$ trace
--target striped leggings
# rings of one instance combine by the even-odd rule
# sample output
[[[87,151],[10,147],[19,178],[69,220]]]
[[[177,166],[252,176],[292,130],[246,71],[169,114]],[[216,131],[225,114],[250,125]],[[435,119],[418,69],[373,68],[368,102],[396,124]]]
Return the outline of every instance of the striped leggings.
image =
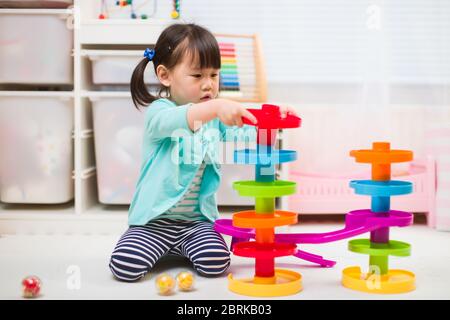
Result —
[[[114,276],[120,280],[130,282],[137,281],[146,275],[160,258],[166,255],[171,254],[182,256],[188,258],[199,275],[206,276],[217,276],[223,274],[228,268],[230,264],[230,253],[222,236],[214,230],[212,222],[198,221],[187,221],[162,218],[150,221],[146,226],[131,226],[120,238],[112,254],[109,266]]]

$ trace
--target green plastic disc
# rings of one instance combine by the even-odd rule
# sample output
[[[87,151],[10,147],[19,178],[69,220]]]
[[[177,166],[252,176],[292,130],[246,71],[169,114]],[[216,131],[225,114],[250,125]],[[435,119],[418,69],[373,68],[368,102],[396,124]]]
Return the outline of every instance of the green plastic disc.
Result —
[[[390,240],[388,244],[375,244],[371,243],[369,239],[357,239],[349,241],[348,245],[348,249],[353,252],[357,253],[366,254],[373,256],[409,256],[411,251],[411,246],[407,243],[399,241]],[[374,247],[378,245],[380,247]]]
[[[242,196],[270,198],[280,197],[297,193],[296,192],[296,183],[289,181],[278,180],[271,182],[258,182],[251,180],[246,181],[237,181],[233,183],[233,188],[238,191],[239,195]]]

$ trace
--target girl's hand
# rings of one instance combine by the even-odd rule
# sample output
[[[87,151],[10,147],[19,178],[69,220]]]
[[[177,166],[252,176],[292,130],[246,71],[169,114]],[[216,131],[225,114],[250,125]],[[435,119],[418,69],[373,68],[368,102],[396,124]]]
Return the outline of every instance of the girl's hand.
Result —
[[[293,115],[299,117],[299,116],[296,112],[296,111],[293,107],[289,106],[280,106],[279,108],[281,115],[282,118],[285,118],[288,114]]]
[[[257,123],[256,117],[245,108],[240,103],[229,100],[223,99],[216,99],[217,107],[216,112],[217,116],[225,125],[242,127],[243,125],[242,116],[248,119],[255,124]]]

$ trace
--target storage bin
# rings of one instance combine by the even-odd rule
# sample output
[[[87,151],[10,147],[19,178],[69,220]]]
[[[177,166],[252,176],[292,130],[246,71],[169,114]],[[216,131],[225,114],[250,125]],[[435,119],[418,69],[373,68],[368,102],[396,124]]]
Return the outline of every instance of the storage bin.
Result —
[[[99,201],[104,204],[128,204],[131,202],[140,170],[140,166],[142,159],[142,144],[144,120],[145,111],[139,111],[134,107],[130,97],[91,97],[93,114],[95,153],[97,172],[98,195]]]
[[[124,84],[129,85],[133,71],[137,65],[143,58],[143,50],[139,51],[133,50],[86,50],[82,53],[88,56],[92,64],[92,80],[94,84],[101,85]],[[153,63],[150,62],[147,66],[144,77],[145,84],[153,85],[160,84],[154,72]]]
[[[73,0],[55,0],[51,1],[47,0],[0,0],[0,8],[66,8],[72,4],[73,4]]]
[[[0,201],[8,203],[39,203],[43,204],[64,203],[70,201],[74,195],[72,175],[73,163],[72,133],[73,127],[73,99],[68,95],[53,93],[28,93],[20,92],[16,94],[0,92]]]
[[[0,83],[23,84],[66,85],[73,83],[73,60],[71,56],[73,45],[73,32],[66,24],[67,15],[61,14],[34,14],[2,13],[0,20]]]

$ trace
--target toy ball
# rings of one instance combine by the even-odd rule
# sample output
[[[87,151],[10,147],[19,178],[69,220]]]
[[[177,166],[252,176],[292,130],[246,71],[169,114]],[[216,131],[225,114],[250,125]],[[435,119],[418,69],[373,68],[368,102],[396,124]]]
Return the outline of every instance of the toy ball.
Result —
[[[194,279],[195,281],[194,275],[190,272],[185,271],[179,273],[176,278],[179,290],[186,291],[192,290],[194,283]]]
[[[171,12],[171,15],[172,19],[176,19],[179,18],[179,13],[178,12],[174,10],[174,11]]]
[[[28,276],[22,280],[22,292],[24,297],[27,298],[34,298],[38,296],[40,292],[41,286],[42,285],[41,281],[38,277],[34,276]]]
[[[168,274],[164,273],[163,273],[156,278],[155,283],[157,289],[160,295],[167,295],[171,294],[175,286],[175,281],[173,277]]]

